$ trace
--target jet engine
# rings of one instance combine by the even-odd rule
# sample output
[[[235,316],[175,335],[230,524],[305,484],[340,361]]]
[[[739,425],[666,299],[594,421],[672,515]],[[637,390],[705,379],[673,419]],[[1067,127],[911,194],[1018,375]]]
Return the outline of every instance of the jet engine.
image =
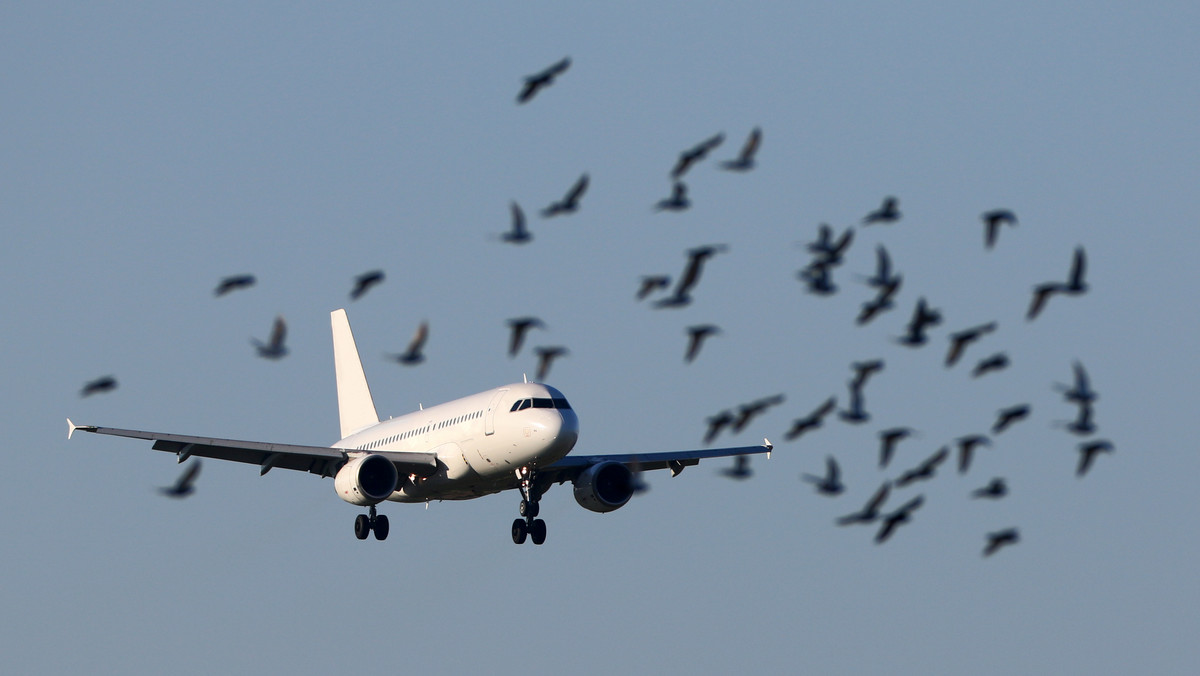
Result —
[[[335,477],[334,486],[339,497],[349,503],[361,506],[375,505],[389,497],[395,490],[399,479],[396,467],[387,457],[379,454],[372,454],[353,458],[341,468]]]
[[[631,470],[622,463],[609,461],[594,464],[578,476],[573,483],[574,496],[579,505],[591,511],[602,513],[611,512],[625,505],[633,494],[635,486]]]

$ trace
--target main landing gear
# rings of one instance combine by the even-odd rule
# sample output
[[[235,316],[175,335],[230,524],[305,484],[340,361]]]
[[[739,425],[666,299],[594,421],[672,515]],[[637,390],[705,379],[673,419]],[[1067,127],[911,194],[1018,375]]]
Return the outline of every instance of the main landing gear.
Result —
[[[534,481],[534,472],[527,467],[523,467],[515,471],[520,482],[520,489],[522,496],[519,510],[522,517],[515,520],[512,525],[512,539],[515,544],[523,544],[528,536],[536,546],[544,543],[546,536],[546,524],[544,520],[536,518],[539,512],[539,499],[541,491],[535,490]]]
[[[374,531],[375,538],[381,541],[386,539],[389,532],[389,524],[387,515],[377,515],[376,506],[371,506],[369,512],[369,516],[360,514],[355,520],[354,528],[356,537],[361,540],[366,539],[371,532]]]

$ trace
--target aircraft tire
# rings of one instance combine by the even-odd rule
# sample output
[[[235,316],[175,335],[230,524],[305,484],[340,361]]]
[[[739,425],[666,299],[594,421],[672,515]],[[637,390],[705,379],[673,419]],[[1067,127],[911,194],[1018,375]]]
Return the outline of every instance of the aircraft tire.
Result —
[[[370,521],[367,515],[361,514],[356,517],[354,527],[356,537],[360,540],[365,540],[369,534],[371,529]]]
[[[545,521],[541,519],[536,519],[530,524],[529,529],[530,538],[535,545],[540,545],[545,542],[547,530]]]
[[[523,499],[521,502],[519,511],[521,516],[529,518],[537,517],[540,510],[538,501],[528,501]]]
[[[388,518],[386,515],[380,515],[376,517],[375,522],[372,527],[376,539],[383,542],[387,537],[390,529]]]
[[[522,519],[517,519],[513,521],[512,530],[512,538],[514,543],[519,545],[524,543],[528,534],[528,528],[525,521]]]

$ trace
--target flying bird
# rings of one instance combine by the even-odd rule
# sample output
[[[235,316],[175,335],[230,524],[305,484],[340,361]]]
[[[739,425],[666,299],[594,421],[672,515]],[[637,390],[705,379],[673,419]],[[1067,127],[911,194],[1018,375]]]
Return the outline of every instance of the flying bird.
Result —
[[[735,420],[735,416],[732,410],[726,409],[715,415],[709,416],[706,420],[708,426],[703,441],[706,445],[712,442],[722,429],[732,424]]]
[[[678,180],[673,183],[672,194],[656,203],[655,211],[683,211],[690,207],[691,203],[687,195],[688,190],[686,184]]]
[[[721,331],[719,327],[709,324],[689,326],[686,333],[689,337],[688,346],[685,355],[685,362],[690,363],[695,359],[699,352],[705,339],[709,336],[719,334]]]
[[[274,322],[271,334],[266,343],[251,337],[251,342],[256,348],[259,357],[271,359],[279,359],[283,357],[288,353],[288,349],[284,344],[286,339],[287,329],[285,321],[282,316],[277,316]]]
[[[524,214],[517,202],[513,201],[510,205],[511,217],[511,224],[510,229],[501,235],[501,240],[507,243],[518,244],[523,244],[532,240],[532,234],[528,231]]]
[[[742,404],[738,407],[737,415],[730,425],[731,431],[735,433],[739,432],[747,426],[751,421],[754,418],[765,413],[770,408],[782,404],[785,399],[783,393],[757,399],[748,403]]]
[[[1077,247],[1074,252],[1071,267],[1068,274],[1068,280],[1064,283],[1053,281],[1040,284],[1034,287],[1033,296],[1026,317],[1027,321],[1032,321],[1041,313],[1052,294],[1075,295],[1081,295],[1087,291],[1088,286],[1084,278],[1086,269],[1086,257],[1083,247]]]
[[[705,158],[709,152],[719,146],[723,142],[724,137],[723,133],[718,133],[693,147],[681,153],[680,156],[670,174],[673,179],[679,179],[686,173],[693,164]]]
[[[195,459],[183,473],[178,478],[172,486],[158,488],[160,493],[169,497],[176,498],[184,498],[194,492],[194,482],[201,468],[201,463],[199,459]]]
[[[991,446],[991,440],[985,435],[966,435],[957,439],[959,454],[959,459],[958,470],[960,474],[965,474],[968,470],[972,460],[974,449],[980,445]]]
[[[114,376],[103,376],[87,382],[80,391],[80,397],[86,397],[94,394],[111,392],[117,388],[117,382]]]
[[[654,303],[656,308],[672,307],[677,308],[690,304],[692,299],[690,293],[698,282],[705,264],[708,259],[717,254],[728,250],[727,246],[723,244],[716,245],[706,245],[690,249],[687,253],[688,262],[671,295]]]
[[[1001,352],[993,355],[980,361],[975,367],[972,372],[972,377],[978,378],[988,373],[1002,370],[1008,367],[1010,363],[1009,359],[1005,353]]]
[[[847,525],[857,523],[871,523],[878,519],[880,515],[880,508],[888,497],[891,485],[889,482],[885,481],[866,503],[862,509],[857,512],[841,517],[835,522],[839,525]]]
[[[671,280],[670,276],[666,275],[643,275],[641,278],[638,291],[636,295],[637,300],[643,300],[655,291],[667,288],[670,284]]]
[[[903,524],[910,522],[912,513],[917,509],[922,506],[924,499],[924,495],[920,495],[910,500],[898,509],[882,517],[883,523],[875,538],[876,544],[881,544],[891,537],[897,527]]]
[[[840,470],[838,464],[833,456],[827,456],[826,467],[826,473],[823,477],[805,473],[801,478],[814,484],[814,488],[819,494],[831,496],[841,494],[844,490],[844,486],[840,480]]]
[[[864,408],[864,400],[862,392],[862,387],[851,380],[849,384],[849,398],[850,400],[848,408],[838,411],[839,418],[848,423],[855,424],[859,424],[867,422],[870,418],[869,414]]]
[[[865,387],[868,379],[873,375],[880,372],[884,369],[885,364],[882,359],[875,359],[867,361],[853,362],[851,366],[855,373],[851,386],[853,388],[860,388]]]
[[[510,358],[515,357],[522,347],[527,332],[532,328],[545,328],[545,324],[539,318],[531,316],[508,319],[507,323],[510,329],[510,337],[508,355]]]
[[[558,358],[567,355],[568,351],[565,347],[559,346],[540,346],[534,349],[539,358],[539,363],[536,378],[539,381],[544,381],[549,372],[553,362]]]
[[[756,126],[750,133],[742,148],[737,158],[732,160],[728,160],[721,163],[720,168],[733,171],[747,171],[751,169],[755,166],[755,155],[761,142],[761,129]]]
[[[997,326],[996,321],[976,326],[951,334],[949,338],[951,345],[944,364],[948,368],[954,366],[961,357],[966,347],[970,344],[977,341],[987,334],[996,330]]]
[[[935,475],[937,467],[948,458],[950,450],[948,446],[945,445],[915,468],[904,473],[895,481],[897,487],[903,487],[918,480],[925,480],[930,479]]]
[[[739,455],[734,457],[734,462],[733,466],[720,470],[721,474],[726,477],[738,480],[744,480],[750,478],[754,472],[749,468],[750,459],[748,455]]]
[[[914,435],[916,432],[912,428],[904,427],[896,427],[883,430],[879,432],[879,436],[881,444],[880,453],[880,461],[879,465],[882,469],[889,464],[894,454],[896,445],[902,440]]]
[[[1086,258],[1084,248],[1081,246],[1075,249],[1073,256],[1072,263],[1068,276],[1068,280],[1063,292],[1069,295],[1077,295],[1086,292],[1089,287],[1084,279],[1086,268]]]
[[[865,225],[869,225],[877,223],[888,224],[893,223],[901,218],[901,214],[898,209],[898,199],[892,196],[888,196],[883,201],[879,208],[867,214],[861,222]]]
[[[971,498],[981,499],[1000,499],[1007,495],[1008,491],[1007,484],[1003,478],[998,477],[993,479],[986,485],[971,492]]]
[[[985,226],[985,245],[988,250],[992,249],[995,244],[1000,226],[1007,225],[1014,228],[1017,224],[1017,217],[1011,210],[1005,209],[996,209],[985,212],[981,216]]]
[[[356,300],[362,297],[371,288],[383,282],[385,276],[383,270],[373,270],[356,276],[355,285],[350,293],[351,300]]]
[[[940,311],[929,307],[923,296],[918,302],[912,317],[907,326],[907,331],[905,335],[897,338],[897,342],[910,347],[917,347],[927,343],[926,328],[940,324],[942,320]]]
[[[983,557],[989,557],[1004,546],[1014,544],[1019,542],[1019,531],[1015,528],[1009,528],[1004,530],[988,533],[986,537],[987,541],[982,553]]]
[[[1096,455],[1100,453],[1111,453],[1115,450],[1113,444],[1107,440],[1096,440],[1087,442],[1081,442],[1078,447],[1080,455],[1076,473],[1077,477],[1083,477],[1089,470],[1094,461]]]
[[[422,321],[416,330],[407,347],[403,352],[390,355],[390,358],[404,365],[417,365],[425,360],[423,349],[429,333],[428,321]]]
[[[546,218],[561,214],[567,214],[575,212],[579,207],[579,201],[589,185],[589,177],[587,173],[584,173],[566,194],[562,200],[557,202],[552,203],[541,211],[541,215]]]
[[[795,419],[785,436],[787,440],[794,440],[798,438],[807,431],[821,427],[824,417],[833,411],[836,405],[836,398],[832,396],[807,416]]]
[[[898,286],[898,276],[893,272],[890,257],[886,249],[883,245],[878,245],[876,249],[876,255],[877,259],[875,272],[870,276],[863,276],[864,281],[870,286],[879,289],[886,288],[894,284]]]
[[[817,260],[798,272],[797,277],[802,281],[806,283],[808,292],[818,295],[826,296],[834,293],[838,289],[832,281],[830,264],[823,261]]]
[[[875,298],[863,303],[860,313],[856,319],[858,325],[864,325],[874,318],[879,313],[892,308],[894,304],[892,299],[900,287],[902,278],[897,275],[889,280],[888,284],[880,288]]]
[[[1039,316],[1051,296],[1056,293],[1064,293],[1067,285],[1056,282],[1045,282],[1034,287],[1032,299],[1026,315],[1026,321],[1032,321]]]
[[[570,58],[567,57],[542,71],[525,77],[524,85],[517,97],[517,104],[523,104],[532,99],[537,92],[553,83],[555,78],[567,70],[571,63]]]
[[[820,223],[818,230],[818,239],[807,244],[807,250],[818,256],[821,263],[834,265],[842,263],[844,253],[852,242],[854,237],[854,231],[852,227],[848,227],[844,233],[834,241],[832,227],[825,223]]]
[[[1091,401],[1084,401],[1082,402],[1077,402],[1078,408],[1076,418],[1068,422],[1061,423],[1069,432],[1081,436],[1087,436],[1094,433],[1097,429],[1097,427],[1092,419],[1094,411]]]
[[[1089,403],[1098,399],[1098,394],[1091,388],[1090,379],[1084,367],[1080,361],[1076,360],[1073,364],[1074,383],[1069,387],[1061,384],[1056,384],[1055,388],[1062,393],[1067,401],[1077,403]]]
[[[1031,413],[1031,407],[1027,404],[1020,404],[1000,410],[997,415],[997,419],[991,429],[992,434],[998,434],[1004,431],[1013,424],[1026,418]]]
[[[256,278],[252,275],[247,274],[241,275],[228,276],[222,279],[214,291],[214,295],[218,297],[222,296],[234,290],[247,288],[256,284]]]

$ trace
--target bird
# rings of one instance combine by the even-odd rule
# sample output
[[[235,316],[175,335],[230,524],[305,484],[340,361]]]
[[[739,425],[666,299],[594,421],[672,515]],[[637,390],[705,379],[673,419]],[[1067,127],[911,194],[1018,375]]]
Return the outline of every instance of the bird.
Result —
[[[757,399],[740,405],[735,418],[730,425],[731,431],[735,433],[739,432],[743,429],[756,417],[765,413],[769,408],[782,404],[786,395],[778,394]]]
[[[686,332],[689,337],[688,346],[684,358],[687,363],[693,362],[700,350],[704,341],[707,337],[721,333],[720,327],[710,324],[689,326]]]
[[[1070,386],[1056,384],[1055,388],[1061,392],[1067,401],[1075,403],[1089,403],[1098,399],[1098,394],[1091,388],[1090,379],[1082,363],[1077,360],[1073,362],[1074,383]]]
[[[841,494],[844,490],[844,486],[840,480],[840,470],[838,464],[833,456],[827,456],[826,465],[826,473],[823,477],[805,473],[801,475],[802,480],[808,481],[814,484],[814,488],[819,494],[831,496]]]
[[[854,362],[850,365],[855,373],[851,387],[856,388],[861,388],[865,386],[870,376],[880,372],[884,369],[885,363],[882,359],[873,359],[868,361]]]
[[[971,498],[999,499],[1007,495],[1008,491],[1007,484],[1003,478],[998,477],[992,479],[989,483],[982,487],[972,491]]]
[[[861,326],[866,324],[878,314],[893,307],[892,299],[900,287],[902,278],[898,275],[889,280],[888,284],[880,288],[875,298],[863,303],[860,313],[856,319],[856,323]]]
[[[881,445],[879,466],[883,468],[889,464],[894,453],[896,446],[900,441],[916,434],[914,429],[906,427],[895,427],[880,431],[879,434]]]
[[[703,440],[706,445],[712,442],[721,430],[733,423],[735,416],[731,409],[726,409],[706,419],[707,425],[707,430]]]
[[[851,381],[849,384],[849,407],[838,412],[839,418],[846,422],[853,424],[859,424],[867,422],[870,418],[869,413],[864,409],[863,400],[862,388]]]
[[[935,475],[937,467],[949,457],[949,446],[943,446],[936,452],[915,468],[904,473],[894,482],[897,487],[903,487],[918,480],[930,479]]]
[[[870,276],[861,276],[867,285],[879,289],[886,288],[894,284],[898,285],[898,282],[893,281],[899,278],[893,273],[889,254],[883,245],[877,245],[876,252],[877,259],[875,272]]]
[[[972,372],[972,377],[978,378],[990,372],[1002,370],[1008,367],[1010,363],[1009,359],[1005,353],[1001,352],[993,355],[982,360],[977,364]]]
[[[997,419],[991,429],[991,434],[998,434],[1004,431],[1014,423],[1024,419],[1031,413],[1031,407],[1027,404],[1019,404],[1000,410],[997,415]]]
[[[642,275],[636,297],[637,300],[643,300],[655,291],[667,288],[670,285],[671,279],[669,275]]]
[[[723,133],[719,133],[684,151],[680,155],[670,174],[673,179],[679,179],[686,173],[693,164],[705,158],[709,152],[717,147],[723,142],[724,138]]]
[[[1085,250],[1080,246],[1075,249],[1067,281],[1063,283],[1053,281],[1040,284],[1034,287],[1033,297],[1026,315],[1026,321],[1032,321],[1041,313],[1051,295],[1057,293],[1065,295],[1081,295],[1087,291],[1088,285],[1085,280],[1086,262]]]
[[[418,327],[406,348],[403,352],[390,355],[391,359],[405,365],[417,365],[425,360],[423,349],[429,333],[429,326],[427,321],[422,321]]]
[[[530,100],[542,89],[551,85],[556,77],[566,71],[572,62],[568,56],[563,59],[542,71],[525,77],[524,84],[517,97],[517,104],[524,104]]]
[[[857,512],[839,518],[835,521],[839,525],[848,525],[856,523],[869,523],[873,522],[879,518],[880,513],[879,509],[888,497],[891,486],[890,482],[885,481],[876,491],[863,507]]]
[[[818,295],[832,295],[838,288],[833,284],[830,272],[831,265],[825,261],[817,260],[798,272],[797,277],[808,284],[808,292]]]
[[[255,275],[245,274],[224,277],[219,283],[214,291],[214,295],[218,297],[225,295],[234,290],[248,288],[256,283]]]
[[[823,422],[823,418],[833,411],[836,405],[836,397],[831,396],[824,402],[808,415],[794,420],[791,427],[785,435],[786,440],[794,440],[798,438],[807,431],[821,427]]]
[[[288,354],[288,349],[285,345],[287,330],[286,322],[282,316],[277,316],[273,324],[271,335],[266,343],[260,341],[255,338],[251,338],[251,342],[255,345],[259,357],[271,359],[280,359]]]
[[[906,334],[896,339],[899,343],[911,347],[919,347],[927,342],[926,332],[927,327],[940,325],[942,318],[940,311],[929,307],[924,297],[921,297],[907,326]]]
[[[527,332],[532,328],[539,328],[544,329],[545,325],[543,321],[536,317],[530,316],[512,318],[506,321],[510,329],[510,337],[508,355],[511,358],[516,356],[523,344]]]
[[[510,203],[511,219],[511,224],[510,229],[501,235],[501,240],[507,243],[518,244],[523,244],[532,240],[532,234],[528,231],[524,214],[521,208],[517,202],[513,201]]]
[[[1069,295],[1074,295],[1081,294],[1087,291],[1088,286],[1084,279],[1086,268],[1086,258],[1085,251],[1081,245],[1075,249],[1072,260],[1072,264],[1068,276],[1068,280],[1063,292]]]
[[[898,509],[882,517],[883,523],[875,538],[876,544],[881,544],[891,537],[897,527],[903,524],[910,522],[912,513],[922,505],[924,501],[924,495],[918,495],[903,505]]]
[[[970,466],[975,448],[981,445],[987,446],[991,446],[991,440],[987,437],[983,435],[973,434],[957,438],[959,453],[959,461],[958,470],[960,474],[966,473]]]
[[[1026,321],[1032,321],[1037,318],[1043,310],[1051,295],[1058,293],[1063,293],[1067,285],[1056,282],[1045,282],[1034,287],[1032,300],[1026,314]]]
[[[749,468],[750,459],[748,455],[739,455],[734,457],[734,462],[733,466],[720,470],[721,475],[737,480],[744,480],[750,478],[754,472]]]
[[[807,244],[807,250],[818,256],[821,263],[834,264],[840,264],[846,251],[854,239],[854,231],[852,227],[848,227],[844,233],[836,240],[833,239],[833,232],[831,226],[825,223],[820,223],[818,230],[818,239]]]
[[[1081,436],[1087,436],[1092,434],[1098,429],[1092,418],[1094,411],[1093,406],[1091,401],[1077,402],[1078,410],[1075,419],[1060,424],[1072,433]]]
[[[195,459],[181,475],[177,479],[173,485],[159,488],[159,492],[169,497],[176,498],[184,498],[194,492],[194,482],[201,468],[201,463],[199,459]]]
[[[92,380],[85,383],[80,392],[80,397],[86,397],[94,394],[110,392],[116,389],[118,384],[114,376],[103,376]]]
[[[356,277],[354,286],[350,293],[350,300],[356,300],[362,297],[371,288],[383,282],[385,276],[383,270],[373,270],[361,274]]]
[[[966,347],[991,332],[995,331],[998,325],[996,321],[976,326],[951,334],[949,338],[951,345],[946,357],[945,364],[947,368],[954,366],[961,357]]]
[[[559,346],[540,346],[534,349],[539,358],[539,363],[536,378],[539,381],[544,381],[548,374],[554,360],[569,353],[565,347]]]
[[[690,292],[698,282],[705,263],[708,259],[717,254],[728,250],[727,246],[723,244],[705,245],[687,250],[688,262],[671,295],[666,298],[658,300],[655,304],[656,309],[670,307],[677,308],[690,304],[691,300]]]
[[[1081,442],[1078,447],[1080,455],[1076,473],[1077,477],[1083,477],[1089,470],[1094,461],[1095,457],[1098,453],[1112,453],[1114,450],[1114,446],[1109,440],[1097,440]]]
[[[879,208],[867,214],[862,220],[863,225],[869,225],[877,223],[889,224],[899,220],[901,214],[898,210],[898,198],[891,196],[887,196],[883,201]]]
[[[752,130],[740,151],[738,157],[732,160],[723,161],[719,166],[723,169],[733,171],[747,171],[755,167],[755,155],[761,142],[761,129],[756,126]]]
[[[557,202],[552,203],[541,211],[541,215],[546,218],[561,214],[567,214],[575,212],[579,207],[579,201],[589,185],[589,177],[587,173],[584,173],[566,194],[562,200]]]
[[[1019,542],[1019,531],[1015,528],[1010,528],[999,531],[988,533],[986,537],[986,543],[982,553],[983,557],[989,557],[1001,548],[1001,547]]]
[[[655,211],[682,211],[688,209],[691,203],[687,196],[687,187],[685,183],[677,180],[673,183],[672,194],[656,203]]]
[[[995,244],[1000,226],[1006,224],[1010,226],[1017,226],[1017,217],[1011,210],[1005,209],[994,209],[984,213],[980,216],[985,225],[985,245],[988,250],[992,249]]]

